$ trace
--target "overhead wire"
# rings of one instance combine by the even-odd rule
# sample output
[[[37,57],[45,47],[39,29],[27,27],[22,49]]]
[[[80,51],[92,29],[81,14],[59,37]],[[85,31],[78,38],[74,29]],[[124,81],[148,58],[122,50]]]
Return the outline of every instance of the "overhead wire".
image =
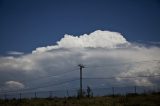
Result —
[[[32,78],[34,79],[19,81],[22,83],[23,83],[27,84],[32,83],[38,80],[38,81],[44,79],[50,78],[51,77],[60,76],[73,72],[78,70],[76,69],[72,69],[74,70],[68,71],[54,75],[44,76],[36,78]],[[1,89],[3,89],[2,87]],[[31,89],[32,89],[32,88],[31,87]],[[11,92],[12,92],[12,91],[11,90]]]
[[[28,80],[24,80],[20,82],[27,83],[28,83],[32,81],[33,82],[37,81],[38,79],[38,81],[41,80],[53,77],[58,78],[56,77],[60,76],[73,72],[79,70],[77,69],[72,69],[74,70],[63,72],[64,73],[59,73],[54,75],[50,75],[38,77]]]
[[[132,78],[145,77],[149,78],[152,77],[160,77],[160,74],[156,74],[158,75],[154,75],[140,76],[127,76],[129,77],[125,76],[127,77],[120,76],[106,77],[85,77],[81,79],[113,79],[118,78],[127,79]],[[79,80],[79,78],[74,78],[76,79],[67,80],[69,81],[64,81],[56,83],[43,86],[40,86],[32,88],[27,89],[23,89],[23,91],[26,90],[30,90],[44,88],[48,87],[55,86],[67,83],[74,81]]]
[[[128,76],[122,77],[124,76],[119,76],[105,77],[83,77],[83,79],[115,79],[115,78],[128,79],[132,78],[145,77],[149,78],[152,77],[160,77],[160,74],[156,74],[158,75],[154,75],[140,76]]]
[[[5,91],[1,92],[0,93],[4,93],[15,92],[23,92],[21,91],[25,92],[23,91],[28,91],[37,89],[50,87],[55,86],[56,86],[64,84],[75,81],[80,80],[76,78],[75,78],[73,79],[72,79],[65,81],[55,83],[51,84],[43,85],[44,86],[39,86],[28,88],[16,90]]]
[[[127,76],[129,77],[125,76],[127,77],[119,76],[105,77],[83,77],[83,79],[110,79],[121,78],[125,79],[130,78],[145,77],[159,77],[160,75],[151,75],[147,76]],[[54,86],[55,86],[71,82],[76,80],[80,80],[77,78],[75,79],[74,79],[66,81],[59,82],[52,84],[40,86],[29,88],[22,89],[23,91],[27,90],[31,90],[43,88]],[[78,69],[74,69],[74,70],[64,72],[59,74],[46,76],[36,78],[29,80],[29,81],[33,81],[32,82],[36,80],[48,78],[58,76],[59,76],[75,71],[79,70]],[[160,60],[144,60],[146,61],[142,61],[132,62],[133,63],[145,62],[156,61],[160,61]],[[106,67],[106,65],[104,66],[96,66],[99,67]],[[130,64],[128,63],[120,63],[123,64]],[[92,68],[90,67],[84,67],[87,68]],[[112,65],[110,64],[109,64],[107,65]],[[24,82],[28,81],[28,80],[27,80]],[[8,91],[6,92],[11,92],[9,91]],[[15,91],[14,91],[12,92],[17,92]],[[21,81],[23,82],[25,81]]]
[[[129,64],[140,63],[149,62],[158,61],[160,64],[160,60],[144,60],[140,61],[134,61],[130,62],[118,63],[113,63],[115,64],[111,63],[113,64],[107,64],[99,65],[95,65],[89,66],[91,65],[85,65],[88,66],[84,68],[97,68],[101,67],[99,68],[104,67],[109,67],[107,66],[111,67],[110,66],[122,65]]]

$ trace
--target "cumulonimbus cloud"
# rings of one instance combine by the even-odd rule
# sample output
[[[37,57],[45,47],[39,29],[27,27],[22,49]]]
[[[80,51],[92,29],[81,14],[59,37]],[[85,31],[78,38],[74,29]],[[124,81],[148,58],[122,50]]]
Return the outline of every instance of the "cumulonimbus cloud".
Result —
[[[133,44],[125,39],[122,34],[115,32],[106,31],[102,31],[98,30],[90,34],[86,34],[78,36],[69,35],[65,35],[61,40],[57,42],[57,45],[53,45],[45,47],[39,47],[34,50],[29,54],[25,54],[17,57],[11,56],[4,57],[0,57],[0,83],[2,84],[11,79],[22,82],[27,87],[42,85],[48,83],[48,84],[69,79],[75,78],[79,78],[78,64],[84,64],[86,67],[83,73],[83,77],[105,77],[114,76],[117,78],[111,81],[109,80],[101,81],[98,85],[94,83],[98,80],[92,82],[86,80],[85,83],[89,85],[92,84],[98,86],[103,85],[107,82],[109,84],[105,86],[111,86],[117,83],[117,85],[123,84],[128,85],[132,84],[137,85],[158,85],[159,79],[155,77],[151,78],[138,78],[134,79],[134,78],[127,80],[119,78],[121,77],[135,76],[150,75],[156,75],[160,74],[159,70],[160,68],[160,61],[159,63],[160,58],[159,53],[160,55],[160,48],[155,46],[149,47],[143,46],[143,44],[140,45],[136,43]],[[54,77],[48,77],[44,80],[40,77],[51,75]],[[76,70],[76,71],[63,75],[63,73],[73,71],[71,70]],[[77,85],[66,85],[66,87],[73,87]],[[36,80],[32,79],[36,78]],[[56,89],[56,87],[53,88]]]
[[[129,44],[129,43],[121,34],[116,32],[106,31],[105,31],[98,30],[94,32],[89,34],[90,35],[84,34],[85,35],[75,36],[66,34],[65,33],[64,38],[61,39],[61,40],[57,42],[57,45],[50,46],[44,47],[40,47],[33,51],[33,53],[38,53],[43,52],[54,49],[61,48],[110,48],[108,49],[113,48],[118,48],[126,46],[130,45]]]

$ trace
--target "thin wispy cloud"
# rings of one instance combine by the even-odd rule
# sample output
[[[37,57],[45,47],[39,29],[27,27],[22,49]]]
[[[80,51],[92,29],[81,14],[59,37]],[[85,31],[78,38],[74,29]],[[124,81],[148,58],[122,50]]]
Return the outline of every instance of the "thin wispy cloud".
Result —
[[[9,55],[23,55],[25,53],[22,52],[14,51],[10,51],[6,53]]]

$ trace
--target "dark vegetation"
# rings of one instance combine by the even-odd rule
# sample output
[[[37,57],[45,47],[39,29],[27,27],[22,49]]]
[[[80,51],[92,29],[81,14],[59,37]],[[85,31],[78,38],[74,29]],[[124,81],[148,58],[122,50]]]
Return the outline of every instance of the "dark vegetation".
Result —
[[[23,99],[16,99],[4,100],[0,100],[0,106],[160,106],[160,91],[159,93],[141,94],[128,94],[124,96],[125,95],[121,95],[99,96],[93,97],[93,96],[86,94],[87,95],[81,98],[77,96],[77,97],[59,98],[53,97],[55,98],[41,98]],[[88,89],[88,93],[90,92]]]

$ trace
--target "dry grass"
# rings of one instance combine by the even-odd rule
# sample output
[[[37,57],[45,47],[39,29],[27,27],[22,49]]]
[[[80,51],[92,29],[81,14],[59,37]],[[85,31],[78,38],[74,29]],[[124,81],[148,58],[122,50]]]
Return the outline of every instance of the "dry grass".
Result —
[[[155,94],[141,95],[136,95],[118,96],[112,96],[96,97],[88,98],[86,97],[79,99],[75,97],[67,98],[60,98],[44,99],[40,98],[34,99],[29,99],[15,100],[17,99],[9,100],[0,100],[0,106],[160,106],[160,93],[153,93]]]

